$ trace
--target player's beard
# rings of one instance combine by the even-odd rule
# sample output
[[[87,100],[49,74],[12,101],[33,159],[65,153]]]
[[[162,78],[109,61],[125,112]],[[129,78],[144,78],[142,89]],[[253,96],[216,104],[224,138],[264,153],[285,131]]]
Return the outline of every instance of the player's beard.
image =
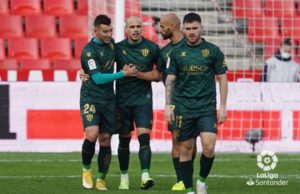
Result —
[[[170,39],[172,36],[172,32],[169,31],[169,32],[165,34],[161,33],[162,36],[164,40]]]
[[[104,41],[104,43],[109,44],[110,43],[112,38],[106,38],[102,41]]]

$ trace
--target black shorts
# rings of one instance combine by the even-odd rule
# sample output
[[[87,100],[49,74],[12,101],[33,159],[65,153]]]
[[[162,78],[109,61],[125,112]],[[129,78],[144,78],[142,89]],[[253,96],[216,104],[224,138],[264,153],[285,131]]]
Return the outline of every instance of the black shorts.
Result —
[[[146,128],[151,130],[152,128],[153,111],[152,104],[147,104],[136,106],[127,106],[117,105],[116,116],[117,120],[118,132],[120,134],[127,134],[134,130],[134,123],[137,129],[138,128]]]
[[[91,126],[99,126],[100,133],[106,133],[113,134],[116,132],[115,121],[115,102],[104,104],[94,103],[96,102],[81,101],[80,104],[80,108],[81,116],[84,127],[85,128]]]
[[[185,113],[187,112],[182,113],[176,112],[176,108],[175,111],[175,124],[177,132],[177,141],[180,142],[193,138],[197,137],[201,132],[208,132],[217,133],[217,117],[216,113],[207,114],[199,113]]]
[[[176,123],[177,122],[173,121],[169,123],[168,124],[168,131],[172,132],[172,131],[176,130]]]

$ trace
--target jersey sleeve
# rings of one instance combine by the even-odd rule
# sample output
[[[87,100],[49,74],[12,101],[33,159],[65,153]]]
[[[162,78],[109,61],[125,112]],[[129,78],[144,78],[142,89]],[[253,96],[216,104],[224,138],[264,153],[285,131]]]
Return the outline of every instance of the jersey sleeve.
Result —
[[[99,70],[98,68],[100,64],[97,63],[99,63],[96,59],[96,55],[94,51],[90,49],[85,49],[82,54],[81,59],[82,67],[87,74],[91,75],[95,73],[99,72]]]
[[[160,72],[164,72],[166,69],[166,63],[163,56],[163,52],[161,50],[159,57],[157,65],[157,70]]]
[[[223,74],[228,70],[224,55],[220,49],[218,47],[216,50],[214,61],[214,65],[213,67],[215,74]]]
[[[159,66],[158,68],[159,65],[160,57],[161,50],[158,45],[155,45],[154,50],[154,54],[153,65],[154,63],[157,67],[158,70]]]
[[[173,50],[170,54],[168,58],[167,57],[166,68],[167,74],[170,74],[177,75],[178,71],[178,65],[176,57],[176,51]]]

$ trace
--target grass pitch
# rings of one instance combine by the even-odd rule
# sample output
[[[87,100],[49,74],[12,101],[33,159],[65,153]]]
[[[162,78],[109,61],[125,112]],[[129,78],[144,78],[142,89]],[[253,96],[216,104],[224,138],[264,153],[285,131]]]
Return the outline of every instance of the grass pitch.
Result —
[[[152,160],[151,175],[155,180],[155,186],[149,190],[145,191],[140,190],[140,167],[137,153],[131,155],[129,174],[130,178],[130,190],[126,191],[122,191],[118,190],[119,180],[119,174],[117,156],[113,157],[109,173],[106,180],[108,191],[88,190],[83,189],[81,185],[81,153],[0,153],[0,194],[13,193],[18,193],[22,194],[26,193],[33,194],[47,193],[52,194],[84,193],[89,194],[97,193],[118,194],[135,194],[139,193],[156,194],[172,194],[176,193],[183,194],[186,192],[172,192],[171,189],[176,180],[172,162],[170,154],[153,154]],[[265,173],[256,166],[256,155],[252,154],[224,154],[218,153],[216,157],[214,165],[209,178],[207,179],[208,193],[211,194],[261,194],[266,193],[275,194],[279,193],[292,194],[299,193],[300,173],[300,154],[277,154],[278,161],[276,168],[268,173]],[[199,168],[199,152],[194,164],[194,184],[198,176]],[[269,182],[280,181],[287,181],[287,185],[265,185]],[[249,186],[245,183],[250,180],[259,184],[264,184]],[[96,160],[93,160],[93,170],[97,171],[97,165]],[[276,178],[270,179],[270,173],[279,175]],[[268,176],[269,178],[257,178],[257,176],[261,177]]]

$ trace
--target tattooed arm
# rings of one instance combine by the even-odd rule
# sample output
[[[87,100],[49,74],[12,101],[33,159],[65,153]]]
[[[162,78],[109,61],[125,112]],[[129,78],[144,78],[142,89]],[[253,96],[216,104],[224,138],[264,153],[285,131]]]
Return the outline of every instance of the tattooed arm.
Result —
[[[166,99],[165,116],[165,120],[169,122],[174,121],[174,115],[173,111],[175,107],[176,106],[171,104],[172,100],[172,99],[174,88],[176,77],[176,75],[169,74],[167,77],[166,82],[166,86],[165,93]]]

